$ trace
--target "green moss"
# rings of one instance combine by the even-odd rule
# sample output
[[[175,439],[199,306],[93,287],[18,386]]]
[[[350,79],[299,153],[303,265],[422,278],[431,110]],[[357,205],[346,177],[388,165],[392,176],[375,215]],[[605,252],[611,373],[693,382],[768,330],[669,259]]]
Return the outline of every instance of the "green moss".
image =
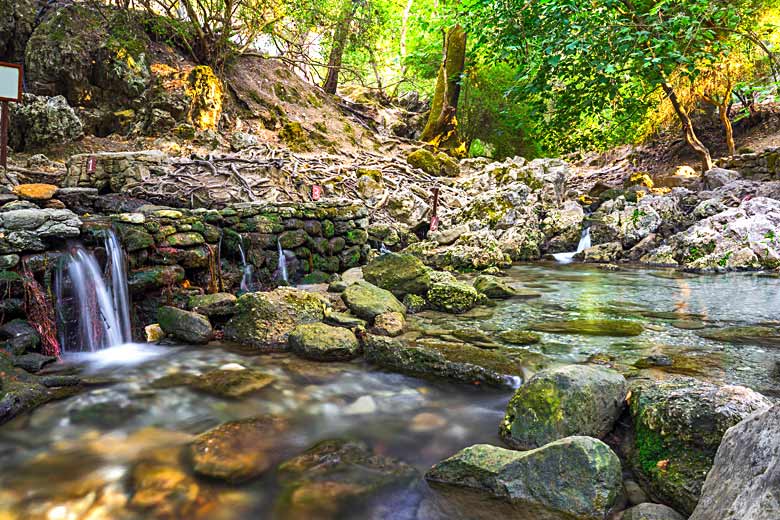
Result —
[[[640,420],[636,429],[636,443],[638,463],[643,470],[649,474],[657,471],[657,463],[662,460],[667,460],[670,455],[663,438],[657,433],[647,428]]]
[[[292,151],[311,151],[312,148],[309,133],[305,130],[300,122],[287,121],[283,126],[279,133],[280,138]]]

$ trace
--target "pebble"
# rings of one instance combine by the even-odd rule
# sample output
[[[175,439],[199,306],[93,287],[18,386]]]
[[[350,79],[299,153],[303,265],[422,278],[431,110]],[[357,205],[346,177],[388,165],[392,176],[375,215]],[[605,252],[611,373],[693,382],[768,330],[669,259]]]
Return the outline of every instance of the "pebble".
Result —
[[[377,405],[373,397],[365,395],[359,398],[344,409],[344,413],[348,415],[358,415],[375,413],[377,409]]]
[[[219,367],[220,370],[231,371],[237,371],[244,370],[247,368],[237,363],[229,363],[223,365]]]
[[[427,432],[439,429],[445,427],[447,423],[446,419],[440,415],[428,412],[424,412],[417,415],[412,419],[410,427],[411,431],[418,432]]]

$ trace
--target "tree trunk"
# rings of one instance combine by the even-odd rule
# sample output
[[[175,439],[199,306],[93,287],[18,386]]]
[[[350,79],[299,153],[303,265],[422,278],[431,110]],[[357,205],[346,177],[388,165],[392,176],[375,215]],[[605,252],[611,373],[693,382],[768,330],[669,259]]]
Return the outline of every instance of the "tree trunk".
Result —
[[[696,134],[693,124],[687,112],[681,105],[672,86],[665,81],[661,84],[664,91],[669,98],[672,104],[676,114],[682,125],[686,141],[697,154],[700,158],[703,170],[706,171],[713,167],[713,162],[709,151],[706,146],[702,143]]]
[[[338,85],[338,79],[342,63],[343,55],[346,45],[350,26],[355,13],[356,6],[354,0],[345,0],[334,33],[332,46],[328,61],[326,78],[323,87],[324,91],[330,94],[336,94]]]
[[[720,119],[724,127],[729,156],[733,158],[736,154],[736,150],[733,132],[733,128],[728,113],[728,102],[723,102],[718,107]]]
[[[457,133],[457,121],[456,117],[458,101],[461,87],[460,83],[465,63],[466,33],[459,24],[446,31],[444,38],[443,58],[438,73],[436,87],[429,117],[420,139],[428,142],[437,147],[454,150],[461,146]]]

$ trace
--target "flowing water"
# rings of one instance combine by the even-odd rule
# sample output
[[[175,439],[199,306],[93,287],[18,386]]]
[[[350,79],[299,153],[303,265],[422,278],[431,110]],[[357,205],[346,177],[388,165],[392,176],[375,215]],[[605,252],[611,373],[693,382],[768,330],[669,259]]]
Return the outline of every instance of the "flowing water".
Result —
[[[553,256],[557,262],[566,264],[572,262],[575,255],[591,247],[590,226],[586,224],[581,231],[581,237],[576,251],[572,252],[559,253],[553,254]]]
[[[240,290],[243,292],[248,292],[252,290],[254,283],[254,269],[253,265],[247,262],[246,256],[243,244],[243,239],[241,235],[238,235],[239,237],[238,247],[242,265],[242,278],[240,284]]]
[[[131,341],[130,309],[124,253],[115,234],[111,230],[107,235],[105,245],[107,256],[107,268],[110,287],[107,283],[95,255],[80,244],[73,244],[62,258],[55,275],[55,288],[57,304],[58,327],[63,354],[83,351],[92,352],[126,343]]]
[[[284,253],[284,251],[279,240],[277,240],[278,252],[278,279],[286,283],[290,282],[289,281],[288,277],[287,264],[287,259]]]
[[[0,428],[0,518],[7,509],[22,518],[88,518],[83,511],[100,511],[90,518],[153,518],[136,505],[138,490],[131,475],[141,459],[166,456],[174,474],[192,476],[183,449],[195,435],[225,421],[267,414],[288,418],[289,424],[274,450],[285,459],[321,440],[337,438],[362,439],[374,453],[400,458],[423,473],[430,465],[473,443],[499,443],[496,431],[511,392],[419,379],[377,370],[359,360],[349,363],[320,363],[304,361],[287,354],[253,355],[220,345],[202,346],[128,346],[70,359],[51,370],[81,373],[91,384],[82,394],[46,405]],[[596,355],[627,368],[649,356],[667,355],[674,363],[653,370],[690,374],[713,381],[747,385],[775,399],[780,397],[780,350],[756,344],[731,345],[702,338],[700,328],[763,324],[775,327],[780,300],[780,277],[764,274],[692,275],[663,270],[634,270],[606,271],[585,264],[518,265],[508,271],[508,281],[518,288],[539,292],[537,298],[508,300],[458,316],[426,312],[409,320],[413,333],[432,336],[464,330],[498,342],[502,331],[528,327],[538,322],[584,319],[622,320],[641,324],[644,330],[636,337],[624,338],[543,332],[539,344],[518,348],[528,353],[530,371],[554,364],[580,362]],[[203,513],[167,517],[192,518],[272,518],[288,500],[273,470],[258,479],[235,487],[204,479],[176,495],[161,482],[154,490],[165,503],[187,500],[188,493],[196,493]],[[196,391],[191,387],[153,384],[163,376],[180,373],[201,374],[230,363],[271,373],[274,383],[243,399],[222,398]],[[420,479],[411,487],[362,499],[339,514],[315,514],[309,518],[375,518],[444,520],[429,503],[430,491]],[[341,477],[349,479],[349,467]]]

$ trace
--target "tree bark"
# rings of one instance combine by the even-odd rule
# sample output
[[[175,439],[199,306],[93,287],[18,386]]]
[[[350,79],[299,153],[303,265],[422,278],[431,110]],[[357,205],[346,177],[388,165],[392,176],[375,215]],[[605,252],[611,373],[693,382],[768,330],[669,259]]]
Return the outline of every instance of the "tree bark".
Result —
[[[349,28],[355,13],[356,3],[352,0],[345,0],[334,33],[332,46],[328,61],[326,78],[323,87],[324,91],[330,94],[336,94],[338,85],[338,79],[342,63],[343,55],[349,34]]]
[[[457,121],[456,116],[462,76],[465,64],[466,34],[463,28],[458,24],[446,31],[444,38],[443,58],[439,70],[430,114],[425,128],[420,138],[438,147],[454,150],[461,145],[457,133]]]
[[[665,80],[661,85],[664,91],[672,104],[676,114],[682,125],[685,138],[687,142],[700,158],[703,170],[706,171],[713,167],[713,162],[709,151],[706,146],[702,143],[696,134],[692,121],[688,113],[681,105],[672,86]]]

